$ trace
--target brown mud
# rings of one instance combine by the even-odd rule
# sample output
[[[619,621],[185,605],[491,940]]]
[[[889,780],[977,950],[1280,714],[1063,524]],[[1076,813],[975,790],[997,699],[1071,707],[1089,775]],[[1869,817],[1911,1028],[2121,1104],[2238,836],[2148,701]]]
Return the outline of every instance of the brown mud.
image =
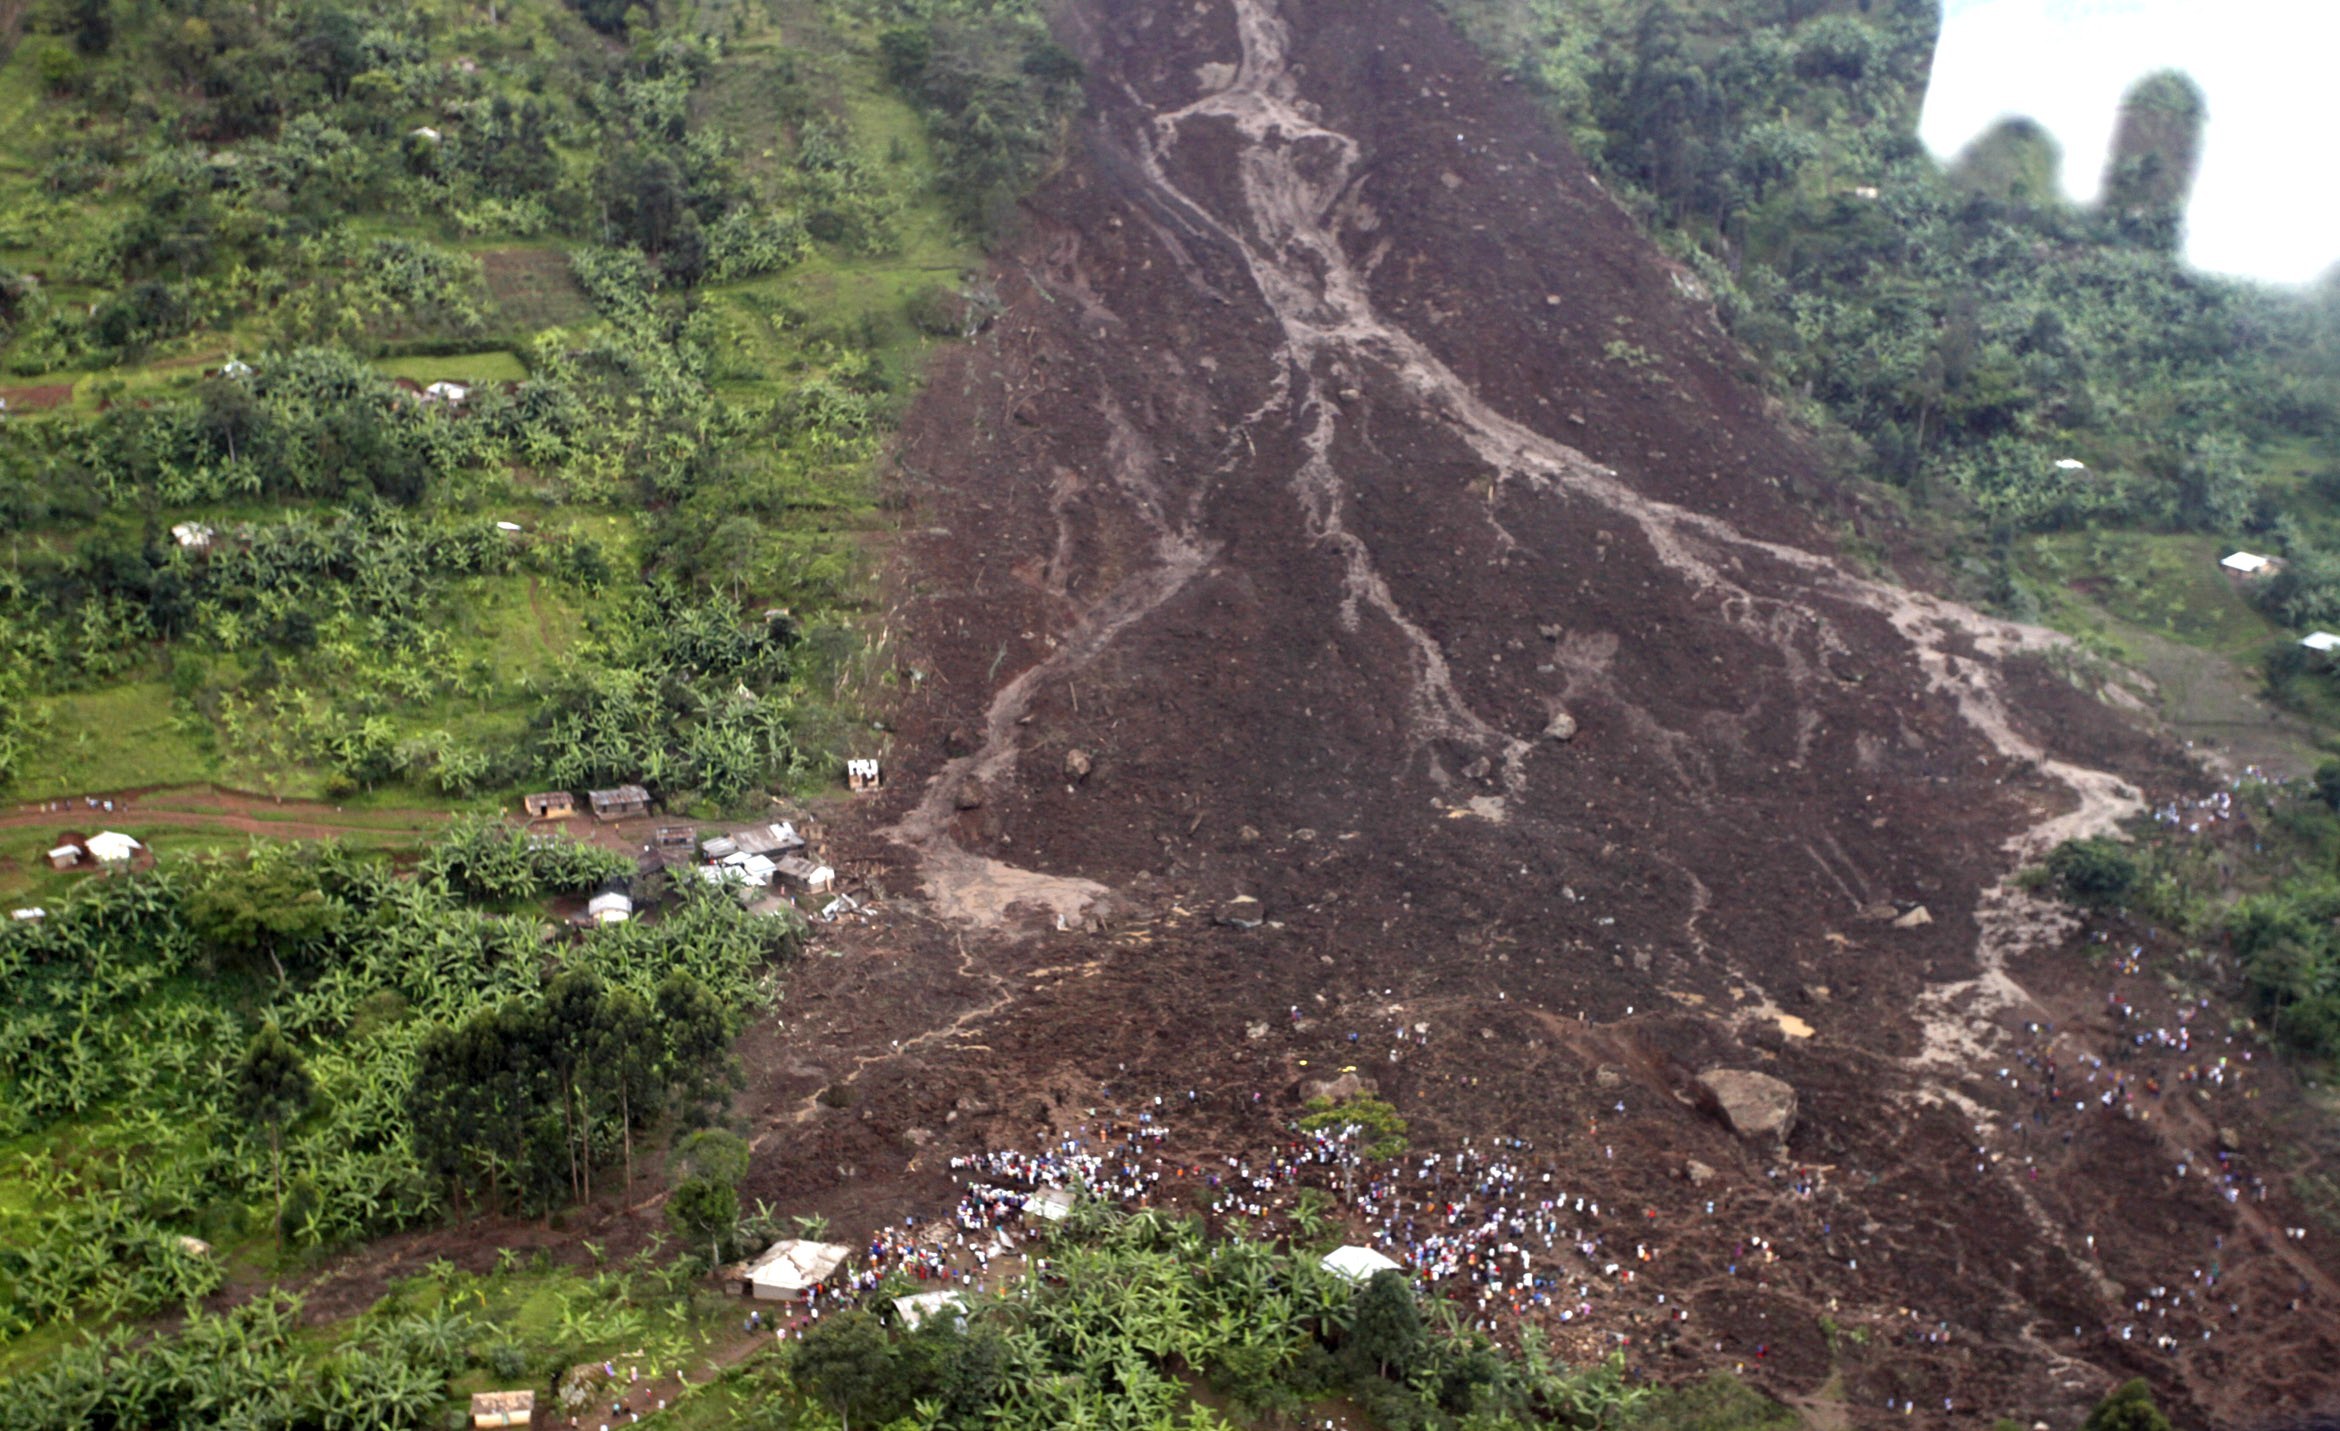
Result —
[[[886,789],[832,822],[832,861],[883,909],[877,924],[823,934],[779,1008],[741,1042],[756,1161],[747,1193],[852,1232],[949,1207],[951,1152],[1037,1144],[1154,1094],[1193,1095],[1179,1157],[1274,1147],[1309,1081],[1354,1066],[1413,1121],[1416,1148],[1528,1138],[1571,1187],[1642,1219],[1656,1259],[1562,1344],[1668,1381],[1735,1369],[1831,1426],[1910,1425],[1889,1399],[1975,1426],[2002,1415],[2069,1426],[2117,1379],[2149,1376],[2182,1424],[2251,1427],[2340,1398],[2339,1268],[2286,1177],[2326,1166],[2329,1136],[2289,1074],[2260,1060],[2232,1084],[2067,1111],[2020,1132],[2040,1096],[2006,1077],[2046,1024],[2067,1070],[2116,1053],[2136,1025],[2106,1016],[2105,945],[2006,882],[2026,857],[2208,780],[2179,750],[2065,678],[2064,643],[1858,571],[1828,535],[1856,505],[1757,387],[1688,273],[1662,259],[1547,123],[1421,0],[1078,0],[1060,26],[1089,69],[1071,152],[994,266],[1001,316],[937,363],[902,432],[887,624],[900,679]],[[1784,1153],[1741,1144],[1684,1094],[1713,1065],[1767,1070],[1799,1090],[1803,1115]],[[393,1240],[320,1290],[339,1306],[426,1256],[483,1254],[500,1232],[485,1225]],[[570,1228],[626,1251],[658,1226],[651,1202],[571,1215]],[[2202,1174],[2224,1129],[2269,1193],[2230,1204]],[[2210,1268],[2217,1295],[2174,1319],[2134,1304]],[[2144,1021],[2174,1018],[2166,989],[2144,976],[2120,981]],[[1244,930],[1212,918],[1236,894],[1259,899],[1266,922]]]
[[[1657,255],[1537,112],[1417,0],[1222,0],[1171,8],[1092,0],[1063,22],[1091,76],[1073,153],[996,269],[1005,312],[977,341],[941,360],[904,430],[890,625],[904,686],[887,792],[838,835],[889,896],[891,917],[808,964],[750,1074],[761,1115],[756,1194],[876,1220],[937,1206],[948,1150],[1034,1143],[1124,1099],[1193,1089],[1220,1148],[1268,1147],[1308,1079],[1354,1065],[1414,1120],[1417,1147],[1518,1135],[1648,1222],[1665,1254],[1641,1280],[1693,1314],[1673,1328],[1622,1298],[1601,1330],[1643,1373],[1672,1380],[1730,1367],[1847,1425],[1883,1424],[1887,1399],[2066,1422],[2117,1378],[2142,1373],[2189,1419],[2244,1426],[2340,1392],[2340,1303],[2277,1179],[2267,1203],[2226,1204],[2199,1178],[2213,1119],[2257,1146],[2261,1102],[2072,1119],[2018,1142],[2019,1098],[1991,1075],[2033,1020],[2110,1045],[2071,921],[2004,886],[2023,859],[2205,779],[2176,749],[2065,679],[2063,642],[1863,573],[1831,549],[1830,519],[1854,506],[1762,396],[1686,273]],[[1741,1145],[1678,1094],[1713,1064],[1765,1068],[1799,1089],[1805,1116],[1783,1159]],[[2119,1338],[2140,1290],[2215,1260],[2232,1303],[2208,1341],[2173,1353]],[[1210,917],[1235,894],[1259,898],[1268,923],[1245,932]],[[1681,1176],[1692,1157],[1721,1172],[1716,1214]],[[1758,1235],[1780,1251],[1756,1278],[1732,1254]],[[2253,1070],[2253,1100],[2297,1099],[2282,1073]],[[1389,1060],[1395,1024],[1431,1031]]]

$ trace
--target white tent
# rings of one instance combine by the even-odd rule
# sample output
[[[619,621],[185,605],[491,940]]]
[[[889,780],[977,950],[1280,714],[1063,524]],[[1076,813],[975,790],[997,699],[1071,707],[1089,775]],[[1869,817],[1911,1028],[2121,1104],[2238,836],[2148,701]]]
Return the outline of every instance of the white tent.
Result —
[[[138,841],[128,835],[112,831],[103,831],[83,842],[90,855],[102,863],[112,864],[129,862],[142,847]]]
[[[852,1251],[847,1246],[796,1240],[778,1241],[743,1271],[744,1293],[758,1300],[797,1301],[838,1269]]]
[[[948,1312],[960,1323],[964,1322],[964,1303],[958,1291],[944,1290],[895,1298],[892,1304],[905,1330],[916,1331],[929,1317]]]
[[[2086,470],[2086,465],[2082,460],[2071,458],[2062,458],[2055,461],[2056,468],[2063,471],[2077,471]]]
[[[2220,565],[2227,570],[2242,575],[2254,575],[2267,569],[2271,563],[2267,557],[2239,550],[2221,559]]]
[[[45,918],[45,909],[38,907],[15,908],[11,912],[11,918],[16,921],[27,922],[39,922]]]
[[[2301,639],[2299,644],[2307,649],[2321,653],[2330,652],[2340,647],[2340,635],[2319,630]]]
[[[1324,1269],[1353,1283],[1364,1283],[1380,1272],[1387,1270],[1402,1270],[1399,1263],[1370,1248],[1349,1244],[1323,1256],[1320,1264]]]

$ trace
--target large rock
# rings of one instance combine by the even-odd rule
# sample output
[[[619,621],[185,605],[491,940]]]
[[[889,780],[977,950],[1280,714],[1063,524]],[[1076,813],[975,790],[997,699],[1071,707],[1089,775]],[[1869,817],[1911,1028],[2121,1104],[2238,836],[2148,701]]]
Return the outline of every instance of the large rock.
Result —
[[[1738,1136],[1749,1141],[1784,1145],[1794,1128],[1798,1111],[1797,1093],[1788,1083],[1769,1075],[1748,1070],[1714,1069],[1699,1076],[1698,1083],[1713,1103],[1717,1112]]]

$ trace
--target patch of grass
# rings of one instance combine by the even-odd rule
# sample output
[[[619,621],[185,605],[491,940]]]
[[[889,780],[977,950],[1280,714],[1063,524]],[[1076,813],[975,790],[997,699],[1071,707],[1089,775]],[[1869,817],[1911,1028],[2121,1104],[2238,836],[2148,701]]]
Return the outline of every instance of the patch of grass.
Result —
[[[2143,630],[2248,663],[2283,633],[2279,627],[2257,612],[2217,563],[2233,547],[2220,538],[2195,534],[2152,534],[2095,531],[2046,535],[2029,539],[2022,548],[2021,567],[2040,596],[2050,623],[2074,635],[2092,636],[2120,647],[2119,623]]]
[[[1719,1375],[1689,1386],[1659,1390],[1619,1423],[1621,1431],[1798,1431],[1804,1422],[1793,1410],[1766,1397],[1728,1375]]]
[[[199,732],[178,716],[170,688],[160,679],[140,679],[96,690],[44,697],[38,703],[45,716],[46,733],[29,751],[10,792],[18,798],[32,801],[91,792],[114,791],[200,779],[215,773],[216,763]]]
[[[393,377],[403,377],[422,383],[446,380],[475,384],[487,384],[521,381],[528,375],[518,356],[507,350],[495,349],[478,352],[430,356],[409,356],[374,360],[373,367]]]

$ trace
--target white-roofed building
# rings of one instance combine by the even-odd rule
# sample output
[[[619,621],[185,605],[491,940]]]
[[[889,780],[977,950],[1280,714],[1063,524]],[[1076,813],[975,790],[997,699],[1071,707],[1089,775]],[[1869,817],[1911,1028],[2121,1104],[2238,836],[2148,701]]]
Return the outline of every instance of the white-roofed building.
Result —
[[[2307,649],[2320,653],[2328,653],[2340,647],[2340,635],[2318,630],[2301,639],[2299,644]]]
[[[965,1319],[964,1301],[956,1290],[943,1290],[894,1298],[892,1305],[905,1331],[915,1331],[930,1317],[949,1315],[963,1327]]]
[[[45,909],[38,907],[15,908],[11,912],[11,919],[19,922],[32,923],[39,922],[45,919]]]
[[[2268,557],[2239,550],[2221,559],[2221,567],[2237,575],[2250,576],[2261,574],[2274,565]]]
[[[848,1246],[799,1240],[778,1241],[742,1271],[742,1294],[758,1300],[798,1301],[836,1271],[852,1252]]]
[[[136,839],[120,832],[103,831],[84,842],[90,856],[103,864],[128,864],[143,847]]]
[[[595,924],[611,924],[627,922],[633,914],[633,900],[624,893],[610,891],[596,895],[588,901],[587,914]]]
[[[1026,1216],[1049,1221],[1061,1221],[1068,1217],[1074,1204],[1074,1195],[1071,1190],[1062,1188],[1046,1188],[1038,1191],[1025,1201],[1023,1211]]]
[[[170,530],[175,544],[182,549],[199,552],[209,550],[216,536],[215,529],[205,524],[193,522],[182,522],[172,526]]]
[[[83,860],[83,851],[79,846],[72,844],[65,844],[49,849],[46,853],[46,858],[52,869],[62,870],[76,868]]]
[[[1323,1256],[1320,1264],[1325,1270],[1353,1283],[1363,1284],[1382,1271],[1402,1271],[1400,1264],[1374,1249],[1349,1244]]]
[[[2062,458],[2056,460],[2054,465],[2058,470],[2070,472],[2087,470],[2085,462],[2074,458]]]

